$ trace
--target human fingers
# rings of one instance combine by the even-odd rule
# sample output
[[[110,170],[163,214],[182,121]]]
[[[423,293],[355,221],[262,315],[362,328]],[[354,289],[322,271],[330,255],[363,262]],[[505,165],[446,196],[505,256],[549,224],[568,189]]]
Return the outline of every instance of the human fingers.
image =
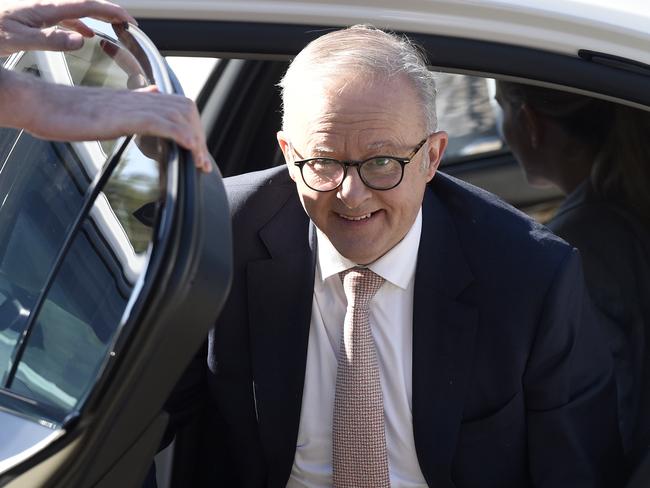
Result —
[[[205,138],[202,132],[202,127],[198,131],[189,124],[185,124],[173,121],[174,117],[166,119],[162,118],[154,122],[152,122],[148,129],[141,129],[154,135],[172,140],[191,153],[194,165],[198,169],[209,174],[212,170],[212,158],[208,150],[205,142]]]
[[[62,21],[57,25],[76,32],[80,34],[85,38],[90,38],[94,36],[94,31],[90,28],[83,22],[77,19],[70,19]]]
[[[212,158],[207,147],[204,130],[201,123],[199,114],[194,103],[186,99],[189,103],[185,104],[183,117],[184,116],[186,123],[184,131],[185,133],[180,144],[191,152],[194,162],[195,167],[206,173],[212,172]]]
[[[195,167],[202,170],[203,172],[208,173],[212,171],[212,158],[207,147],[204,130],[200,120],[200,116],[195,104],[190,100],[184,97],[179,97],[183,103],[181,113],[185,121],[185,136],[184,147],[192,153]]]
[[[184,148],[191,152],[195,167],[207,173],[212,172],[213,161],[206,144],[204,131],[196,105],[188,98],[178,95],[159,94],[157,87],[152,85],[134,92],[154,94],[157,117],[152,117],[142,121],[143,124],[153,124],[142,128],[150,134],[171,139]],[[134,132],[138,132],[138,128],[134,128]]]
[[[30,114],[38,112],[47,113],[48,117],[30,117],[18,124],[36,136],[52,140],[75,140],[110,139],[124,135],[136,134],[142,136],[154,136],[170,139],[191,152],[196,167],[206,172],[210,172],[212,167],[204,133],[196,105],[184,96],[158,93],[156,87],[151,86],[143,89],[134,91],[52,85],[30,79],[36,89],[28,99],[34,108],[22,112]],[[98,110],[102,111],[103,117],[97,118]]]
[[[161,93],[156,85],[150,85],[133,91],[140,93]]]
[[[15,47],[12,51],[25,50],[69,51],[81,48],[83,44],[83,36],[77,32],[64,30],[53,27],[42,29],[36,29],[20,26],[13,31],[15,37],[20,39],[19,45]]]
[[[195,104],[188,99],[184,99],[190,103],[188,116],[189,116],[188,122],[193,134],[193,143],[190,149],[192,151],[195,162],[195,166],[204,172],[209,173],[212,171],[213,163],[212,157],[208,149],[203,126],[201,122],[200,115]]]
[[[31,17],[40,23],[32,26],[51,26],[61,22],[86,17],[90,17],[108,22],[115,23],[129,22],[137,25],[137,21],[122,7],[113,3],[103,0],[59,0],[47,4],[39,5],[35,7]]]

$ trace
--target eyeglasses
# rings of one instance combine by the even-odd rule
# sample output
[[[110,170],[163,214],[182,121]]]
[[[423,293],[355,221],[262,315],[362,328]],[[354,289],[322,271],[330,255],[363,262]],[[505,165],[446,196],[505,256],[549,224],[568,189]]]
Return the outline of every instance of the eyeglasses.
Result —
[[[339,187],[345,179],[349,167],[355,166],[362,182],[371,189],[378,190],[389,190],[399,185],[403,178],[404,166],[410,162],[427,141],[428,137],[417,144],[408,157],[404,158],[379,155],[360,161],[350,160],[342,161],[335,159],[322,157],[305,159],[290,145],[295,154],[302,159],[292,164],[300,168],[303,180],[308,187],[319,192],[333,191]]]

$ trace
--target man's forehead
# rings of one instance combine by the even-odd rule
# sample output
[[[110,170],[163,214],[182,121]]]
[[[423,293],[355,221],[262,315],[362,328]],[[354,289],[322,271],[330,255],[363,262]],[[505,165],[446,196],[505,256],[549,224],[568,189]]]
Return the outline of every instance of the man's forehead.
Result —
[[[401,85],[402,79],[393,79],[369,85],[364,81],[343,81],[341,85],[310,85],[299,89],[298,96],[289,100],[285,107],[286,112],[285,127],[292,141],[302,149],[313,152],[326,153],[354,150],[368,152],[399,150],[414,143],[411,140],[414,133],[424,132],[424,116],[420,102],[412,87]]]
[[[388,105],[392,106],[411,103],[421,105],[421,101],[410,80],[404,76],[397,76],[389,78],[370,78],[361,74],[356,76],[342,76],[338,79],[328,80],[309,79],[299,85],[292,85],[285,93],[285,106],[295,109],[302,109],[314,113],[326,113],[330,110],[355,110],[362,107],[369,107],[373,110],[382,110]]]

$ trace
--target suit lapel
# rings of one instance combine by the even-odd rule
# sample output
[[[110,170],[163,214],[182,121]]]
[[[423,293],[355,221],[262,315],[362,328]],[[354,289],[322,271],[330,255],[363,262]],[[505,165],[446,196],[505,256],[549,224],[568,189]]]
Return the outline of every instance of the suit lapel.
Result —
[[[429,486],[451,487],[451,465],[462,417],[463,405],[469,372],[473,355],[477,316],[476,310],[460,301],[459,296],[472,280],[472,274],[464,257],[452,218],[429,189],[423,203],[423,223],[415,282],[413,322],[413,356],[412,401],[415,445],[420,466]]]
[[[292,467],[298,431],[304,381],[313,292],[315,257],[315,239],[308,219],[297,197],[292,196],[275,217],[259,233],[271,256],[269,260],[250,262],[247,269],[250,334],[255,399],[261,440],[269,468],[269,484],[273,486],[285,484]]]

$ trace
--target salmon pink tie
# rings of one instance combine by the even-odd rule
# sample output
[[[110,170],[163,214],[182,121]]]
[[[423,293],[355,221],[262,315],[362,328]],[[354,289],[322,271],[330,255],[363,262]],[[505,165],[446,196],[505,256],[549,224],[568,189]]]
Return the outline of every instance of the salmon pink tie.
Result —
[[[340,341],[333,420],[333,488],[389,488],[390,484],[385,432],[384,410],[377,355],[369,320],[369,303],[384,282],[383,278],[368,269],[357,267],[340,273],[348,303],[345,318],[342,337]]]

